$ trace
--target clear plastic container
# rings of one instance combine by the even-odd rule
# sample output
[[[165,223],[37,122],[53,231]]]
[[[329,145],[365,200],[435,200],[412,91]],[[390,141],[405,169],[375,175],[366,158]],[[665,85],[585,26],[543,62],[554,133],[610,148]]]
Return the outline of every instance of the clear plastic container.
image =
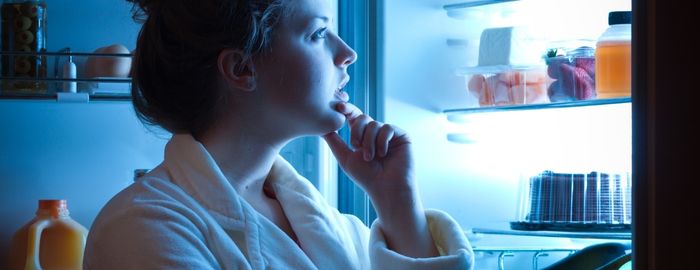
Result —
[[[521,67],[509,66],[488,66],[484,67],[465,68],[458,71],[458,75],[464,76],[467,89],[469,94],[478,100],[480,107],[549,103],[550,101],[547,92],[547,88],[551,80],[547,77],[545,66],[525,66]]]
[[[632,203],[630,174],[626,172],[614,172],[564,173],[548,171],[544,171],[533,175],[523,175],[520,184],[516,221],[511,223],[512,229],[525,230],[589,231],[630,231],[631,225]]]
[[[630,11],[615,11],[609,13],[609,26],[599,39],[596,48],[596,63],[595,67],[597,76],[596,81],[596,87],[599,98],[604,98],[625,97],[631,95],[631,19],[632,15]]]
[[[582,46],[572,50],[568,50],[562,55],[556,55],[554,50],[545,58],[547,65],[547,74],[553,81],[548,88],[548,96],[552,102],[560,102],[595,99],[597,95],[595,85],[595,49],[588,46]]]

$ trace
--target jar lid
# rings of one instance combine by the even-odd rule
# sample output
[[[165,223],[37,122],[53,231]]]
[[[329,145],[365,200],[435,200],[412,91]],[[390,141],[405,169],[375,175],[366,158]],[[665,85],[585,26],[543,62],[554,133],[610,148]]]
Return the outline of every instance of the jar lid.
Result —
[[[631,24],[632,15],[632,11],[611,11],[613,12],[609,12],[608,20],[608,24],[610,25],[623,24]]]
[[[595,48],[588,46],[582,46],[575,49],[568,52],[567,51],[567,56],[576,57],[591,57],[595,55]]]

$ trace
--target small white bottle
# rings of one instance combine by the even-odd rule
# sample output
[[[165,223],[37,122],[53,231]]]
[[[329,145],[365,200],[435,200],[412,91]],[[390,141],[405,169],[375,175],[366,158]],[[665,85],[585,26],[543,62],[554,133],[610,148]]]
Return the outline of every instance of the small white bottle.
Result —
[[[69,57],[68,61],[64,64],[63,69],[63,78],[66,79],[76,79],[77,75],[77,69],[75,64],[72,60],[72,56],[69,56]],[[77,82],[75,81],[67,81],[63,83],[63,92],[77,93]]]

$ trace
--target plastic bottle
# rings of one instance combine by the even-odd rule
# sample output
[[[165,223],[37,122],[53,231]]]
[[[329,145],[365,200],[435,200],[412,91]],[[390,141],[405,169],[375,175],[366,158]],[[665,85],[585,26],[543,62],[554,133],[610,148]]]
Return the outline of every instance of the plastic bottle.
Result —
[[[77,75],[77,69],[75,64],[72,59],[72,55],[71,57],[70,55],[68,61],[64,64],[63,69],[63,77],[66,79],[76,79]],[[77,82],[75,81],[67,81],[63,83],[63,91],[65,92],[76,93],[77,91]]]
[[[20,228],[13,236],[10,248],[10,270],[31,270],[42,269],[46,270],[59,269],[82,269],[83,254],[88,230],[77,222],[70,218],[66,200],[39,200],[39,205],[35,218]]]
[[[606,31],[602,34],[597,43],[595,57],[595,63],[596,89],[598,98],[609,98],[631,96],[631,19],[632,13],[629,11],[614,11],[609,13],[608,22],[609,26]]]

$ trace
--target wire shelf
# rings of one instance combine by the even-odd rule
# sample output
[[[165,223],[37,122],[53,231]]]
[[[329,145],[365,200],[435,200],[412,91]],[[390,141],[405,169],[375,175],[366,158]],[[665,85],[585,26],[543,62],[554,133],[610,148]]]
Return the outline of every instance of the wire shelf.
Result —
[[[31,100],[81,101],[100,100],[127,101],[131,99],[130,93],[132,81],[130,77],[88,77],[86,70],[83,66],[91,58],[111,61],[110,57],[115,58],[133,57],[127,53],[93,53],[71,52],[69,47],[54,52],[44,51],[35,52],[17,51],[0,51],[0,57],[2,64],[2,72],[0,76],[0,99]],[[63,68],[70,61],[77,65],[77,76],[73,77],[64,75]],[[32,72],[24,73],[17,72],[17,61],[22,61],[27,60],[22,63],[28,65]],[[68,92],[67,84],[73,84],[75,92]]]

